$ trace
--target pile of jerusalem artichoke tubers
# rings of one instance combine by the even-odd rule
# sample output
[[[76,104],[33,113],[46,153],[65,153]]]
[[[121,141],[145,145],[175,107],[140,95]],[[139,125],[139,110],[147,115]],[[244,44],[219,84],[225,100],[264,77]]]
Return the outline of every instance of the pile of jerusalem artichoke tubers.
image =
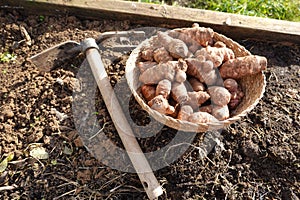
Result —
[[[213,40],[214,31],[209,28],[204,28],[194,24],[192,28],[177,29],[166,32],[159,32],[152,39],[151,45],[142,47],[140,54],[140,59],[137,65],[140,71],[139,81],[142,82],[141,92],[148,105],[153,109],[161,113],[178,119],[195,123],[203,123],[216,122],[228,119],[231,113],[240,103],[245,95],[239,83],[239,79],[265,70],[267,65],[267,61],[265,57],[254,55],[250,55],[242,57],[236,57],[232,49],[228,48],[223,42]]]

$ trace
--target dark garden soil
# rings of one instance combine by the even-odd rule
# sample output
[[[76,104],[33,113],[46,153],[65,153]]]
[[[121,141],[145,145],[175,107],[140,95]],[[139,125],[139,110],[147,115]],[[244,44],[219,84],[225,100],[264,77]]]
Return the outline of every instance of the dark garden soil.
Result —
[[[112,169],[95,158],[85,147],[93,149],[97,144],[83,144],[78,132],[72,106],[74,100],[73,91],[77,89],[78,81],[76,77],[84,57],[80,55],[50,72],[42,73],[27,59],[32,55],[61,42],[69,40],[81,41],[88,37],[98,37],[100,33],[113,30],[129,30],[136,27],[128,21],[101,20],[97,21],[80,20],[73,16],[52,17],[44,16],[22,16],[16,10],[12,11],[0,10],[1,55],[0,72],[0,199],[148,199],[137,175]],[[202,157],[197,147],[201,146],[202,136],[197,136],[184,154],[170,165],[154,172],[165,191],[161,199],[298,199],[300,195],[300,88],[300,46],[286,43],[282,44],[246,39],[239,42],[254,54],[262,55],[268,57],[268,68],[265,73],[267,82],[266,91],[260,103],[245,117],[223,130],[217,144],[207,156]],[[104,62],[113,85],[123,80],[125,65],[128,54],[123,52],[109,53],[103,51],[103,57],[111,57]],[[96,110],[95,114],[99,126],[118,146],[122,146],[100,95],[98,91],[95,100]],[[148,139],[138,139],[144,152],[151,152],[164,146],[177,132],[165,126],[162,131]],[[130,114],[138,125],[150,119],[138,106],[136,102],[131,99],[132,110]],[[32,39],[30,45],[21,33],[20,27],[24,27]],[[15,56],[15,60],[8,58],[8,53]],[[125,93],[129,99],[130,94]]]

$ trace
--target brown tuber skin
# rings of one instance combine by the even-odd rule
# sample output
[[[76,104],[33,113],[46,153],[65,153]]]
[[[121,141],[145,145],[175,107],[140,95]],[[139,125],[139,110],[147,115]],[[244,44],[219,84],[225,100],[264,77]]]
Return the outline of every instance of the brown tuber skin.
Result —
[[[267,64],[267,60],[265,57],[253,55],[249,55],[249,56],[242,57],[238,57],[234,59],[229,60],[223,64],[220,68],[220,74],[222,78],[229,78],[238,79],[242,77],[258,73],[266,69]]]
[[[143,96],[146,100],[147,102],[154,98],[156,95],[156,87],[152,85],[143,85],[141,88],[141,92]]]
[[[201,91],[197,91],[199,92],[192,91],[194,92],[188,92],[189,99],[186,104],[190,105],[193,109],[196,109],[210,98],[210,96],[207,92]]]
[[[222,48],[227,46],[226,45],[226,44],[220,41],[216,41],[218,42],[215,42],[214,47]]]
[[[141,74],[139,78],[139,80],[145,84],[156,84],[163,79],[167,79],[171,81],[173,81],[175,76],[176,70],[176,69],[173,65],[168,62],[166,63],[160,63],[157,65],[153,67],[148,69]]]
[[[163,62],[172,61],[173,59],[171,55],[169,53],[164,47],[161,47],[157,49],[153,52],[153,57],[156,62],[158,63]]]
[[[202,59],[200,60],[197,58],[187,58],[186,61],[188,65],[188,68],[186,73],[197,78],[199,81],[208,85],[214,85],[216,82],[218,78],[217,74],[213,66],[213,63],[210,61],[202,61]]]
[[[171,91],[171,81],[168,80],[168,79],[165,79],[161,80],[158,84],[156,88],[155,96],[161,95],[165,98],[168,99]]]
[[[232,50],[226,47],[215,47],[207,46],[207,47],[197,51],[195,54],[196,57],[200,56],[200,55],[205,57],[206,60],[209,60],[213,62],[215,68],[219,67],[222,63],[231,59],[235,58],[235,56]]]
[[[227,105],[222,106],[218,106],[214,105],[216,106],[212,106],[211,114],[217,119],[221,121],[228,119],[230,115],[229,110]]]
[[[149,61],[145,61],[147,62],[138,62],[137,65],[141,73],[142,73],[148,69],[153,67],[158,64],[155,62]]]
[[[207,105],[205,106],[201,106],[199,109],[199,111],[204,112],[210,113],[211,115],[212,109],[212,105]]]
[[[189,53],[187,45],[181,40],[179,39],[175,39],[171,37],[167,34],[162,32],[157,32],[158,38],[162,44],[169,52],[172,56],[172,57],[177,58],[185,58],[187,57]]]
[[[185,81],[187,77],[186,78],[186,73],[182,70],[177,70],[175,76],[175,80],[180,83],[184,82]]]
[[[189,116],[193,113],[193,108],[191,106],[187,105],[182,105],[180,109],[177,116],[177,119],[185,121],[188,121]]]
[[[149,47],[147,48],[145,48],[145,49],[141,51],[141,58],[147,61],[153,61],[153,53],[154,49]]]
[[[230,102],[231,96],[230,92],[229,92],[226,88],[218,86],[213,86],[208,88],[208,92],[210,95],[212,103],[219,106],[223,106],[228,104]]]
[[[224,87],[231,92],[232,91],[237,91],[239,86],[236,80],[229,78],[225,80],[224,81]]]
[[[193,90],[193,91],[197,92],[200,91],[204,91],[205,89],[205,85],[198,80],[198,79],[192,77],[188,79],[188,81],[191,86]]]
[[[177,38],[183,41],[187,44],[190,45],[194,43],[195,41],[202,46],[205,47],[212,44],[213,42],[213,38],[214,32],[213,30],[209,28],[199,27],[199,25],[198,24],[194,24],[192,28],[187,28],[174,30],[169,32],[169,35],[175,38]]]
[[[203,123],[218,122],[218,119],[217,119],[213,116],[210,114],[206,112],[202,112],[198,111],[200,112],[196,112],[190,115],[188,119],[189,122],[196,123],[196,124]]]
[[[230,101],[228,105],[231,110],[236,108],[239,104],[244,96],[244,94],[243,92],[236,81],[233,79],[229,78],[224,81],[224,87],[231,93],[231,97]]]
[[[189,98],[187,90],[184,84],[184,83],[173,82],[171,91],[171,95],[172,97],[177,103],[182,104],[183,104],[189,100]]]
[[[155,97],[150,101],[149,100],[148,104],[151,108],[152,109],[157,111],[162,114],[168,114],[166,115],[173,114],[175,112],[175,108],[173,106],[169,105],[168,100],[163,97],[162,95],[159,95]]]

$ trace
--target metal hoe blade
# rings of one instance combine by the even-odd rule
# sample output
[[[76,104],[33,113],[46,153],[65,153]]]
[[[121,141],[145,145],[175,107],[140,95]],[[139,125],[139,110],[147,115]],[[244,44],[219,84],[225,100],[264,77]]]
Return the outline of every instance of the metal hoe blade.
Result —
[[[80,45],[80,43],[73,41],[66,41],[43,51],[42,52],[35,55],[30,58],[31,62],[37,66],[40,71],[42,71],[47,72],[63,63],[68,59],[72,58],[72,57],[76,56],[77,52],[70,53],[68,50]]]
[[[82,50],[82,44],[75,41],[67,41],[62,43],[61,43],[43,51],[42,52],[35,55],[30,58],[31,62],[37,66],[40,71],[48,72],[49,71],[59,66],[65,62],[67,60],[74,57],[79,54]],[[107,32],[103,33],[96,39],[97,43],[100,43],[109,38],[114,37],[134,37],[142,39],[144,39],[145,35],[144,31],[113,31],[111,32]],[[130,50],[134,49],[137,45],[130,45],[126,44],[124,45],[116,45],[112,48],[116,50],[116,49],[123,50],[125,49]]]

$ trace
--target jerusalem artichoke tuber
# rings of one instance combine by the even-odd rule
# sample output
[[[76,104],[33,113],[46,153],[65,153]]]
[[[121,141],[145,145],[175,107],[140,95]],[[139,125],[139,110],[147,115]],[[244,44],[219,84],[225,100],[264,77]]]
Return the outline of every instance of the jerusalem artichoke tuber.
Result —
[[[239,86],[237,82],[233,79],[229,78],[224,81],[224,86],[231,94],[231,99],[228,105],[231,110],[236,108],[241,101],[244,96],[244,94],[242,90]]]
[[[185,81],[187,77],[186,78],[186,73],[182,70],[177,70],[175,76],[175,80],[180,83],[184,82]]]
[[[228,92],[235,91],[238,89],[238,84],[236,80],[229,78],[225,80],[224,81],[224,87],[228,90],[230,91]]]
[[[153,53],[154,49],[149,47],[147,48],[145,48],[145,49],[141,51],[141,58],[147,61],[153,61],[153,55],[154,55]]]
[[[141,92],[143,96],[146,100],[147,102],[154,98],[156,95],[156,87],[152,85],[143,85],[141,88]]]
[[[201,106],[199,109],[199,111],[204,112],[210,113],[211,115],[212,109],[212,105],[211,104],[209,105]]]
[[[229,118],[230,114],[229,115],[229,110],[227,105],[221,106],[214,105],[213,107],[212,105],[212,109],[211,114],[217,119],[221,121],[222,121]]]
[[[158,64],[155,62],[147,61],[145,62],[138,62],[137,65],[141,73],[142,73],[148,69],[153,67]]]
[[[203,91],[197,91],[199,92],[192,91],[194,92],[188,92],[189,100],[185,103],[189,105],[194,109],[197,109],[200,105],[207,101],[210,97],[208,93]]]
[[[195,112],[189,116],[188,121],[190,122],[200,124],[198,123],[203,123],[218,122],[218,119],[217,119],[213,116],[210,114],[206,112],[202,112],[198,111],[200,112]]]
[[[216,47],[221,48],[226,47],[226,44],[220,41],[216,41],[218,42],[215,42],[213,46]]]
[[[194,91],[198,92],[199,91],[204,91],[205,89],[205,85],[198,80],[197,78],[192,77],[188,79],[188,81]]]
[[[191,44],[195,41],[202,46],[205,47],[212,44],[213,42],[213,38],[214,32],[213,30],[209,28],[199,27],[199,25],[198,24],[194,24],[192,28],[175,29],[175,30],[169,32],[169,35],[175,38],[177,38],[183,41],[187,44]]]
[[[162,95],[158,95],[148,102],[148,104],[151,108],[152,109],[157,111],[161,113],[162,114],[173,114],[175,112],[175,108],[169,104],[167,99],[165,99]]]
[[[182,120],[187,121],[189,117],[193,112],[193,108],[191,106],[187,105],[182,105],[178,113],[177,118],[178,119]]]
[[[171,81],[168,80],[168,79],[164,79],[159,82],[158,83],[157,88],[156,86],[156,91],[155,95],[158,96],[156,95],[161,95],[165,98],[168,99],[169,95],[171,91]]]
[[[164,47],[161,47],[157,49],[153,52],[153,57],[156,62],[158,63],[163,62],[172,61],[173,59],[171,55],[169,53]]]
[[[211,100],[214,104],[221,106],[227,105],[230,102],[231,96],[230,92],[225,88],[223,87],[217,86],[213,86],[208,88],[208,93],[210,94]]]
[[[187,45],[182,41],[183,40],[173,38],[167,34],[162,32],[158,32],[157,34],[159,39],[162,44],[169,52],[172,56],[172,57],[177,58],[185,58],[187,57],[189,53]]]
[[[188,101],[189,99],[189,98],[186,87],[185,87],[184,83],[173,82],[172,84],[171,95],[174,100],[180,104],[182,104]]]
[[[168,62],[166,63],[160,63],[157,65],[153,67],[148,69],[141,74],[139,78],[139,80],[145,84],[156,84],[163,79],[167,79],[171,81],[173,81],[175,76],[176,70],[176,69],[173,65]]]
[[[265,57],[254,55],[251,55],[243,57],[238,57],[234,59],[231,59],[225,62],[220,68],[220,74],[222,78],[229,78],[238,79],[245,76],[255,74],[261,72],[261,71],[266,69],[267,64],[267,60]]]
[[[196,58],[187,58],[186,61],[188,65],[188,68],[186,73],[197,78],[199,81],[208,85],[212,85],[217,82],[218,77],[216,72],[211,61],[200,61]]]
[[[202,49],[195,52],[195,55],[196,57],[201,55],[205,57],[207,61],[208,60],[209,60],[213,62],[215,68],[219,67],[222,63],[230,59],[236,58],[232,50],[226,47],[215,47],[207,46],[206,48],[202,48]]]

